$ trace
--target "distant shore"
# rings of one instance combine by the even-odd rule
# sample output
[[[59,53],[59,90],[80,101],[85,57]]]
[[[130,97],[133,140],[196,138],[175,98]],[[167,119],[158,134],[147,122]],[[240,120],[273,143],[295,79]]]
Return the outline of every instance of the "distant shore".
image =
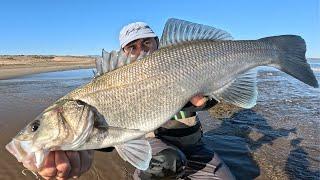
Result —
[[[93,57],[85,56],[51,56],[29,55],[0,55],[0,80],[8,79],[26,75],[48,72],[57,71],[77,69],[91,68],[95,67],[95,62]]]

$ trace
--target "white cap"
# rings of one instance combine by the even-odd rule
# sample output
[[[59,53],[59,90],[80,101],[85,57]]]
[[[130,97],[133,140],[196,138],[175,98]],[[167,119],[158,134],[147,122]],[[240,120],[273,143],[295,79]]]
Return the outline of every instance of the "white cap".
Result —
[[[157,36],[147,24],[143,22],[136,22],[127,25],[123,27],[121,31],[120,30],[119,39],[121,48],[122,48],[132,41],[143,38],[157,37]]]

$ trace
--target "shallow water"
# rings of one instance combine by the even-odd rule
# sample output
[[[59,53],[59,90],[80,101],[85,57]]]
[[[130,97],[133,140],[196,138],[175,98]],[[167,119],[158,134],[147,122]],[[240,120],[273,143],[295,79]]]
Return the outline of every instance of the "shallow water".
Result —
[[[253,108],[249,110],[240,110],[231,117],[227,118],[219,118],[220,122],[205,121],[205,123],[212,124],[213,130],[209,130],[205,133],[207,137],[208,143],[221,156],[236,176],[240,179],[249,179],[253,178],[260,179],[320,179],[320,89],[313,88],[306,85],[284,73],[269,67],[263,67],[258,69],[258,98],[257,105]],[[320,59],[309,62],[318,80],[320,83]]]
[[[201,113],[205,130],[205,140],[209,148],[214,149],[227,164],[238,179],[320,179],[320,110],[320,91],[310,87],[275,69],[263,67],[259,69],[258,80],[259,95],[257,105],[252,109],[239,111],[229,118],[220,118],[213,121],[207,113]],[[16,133],[45,108],[57,99],[77,87],[90,81],[93,75],[92,69],[38,74],[15,79],[0,81],[0,148],[0,179],[35,179],[32,175],[23,176],[21,172],[24,168],[6,151],[4,147]],[[124,179],[132,170],[128,165],[120,161],[116,153],[106,153],[96,152],[95,160],[91,170],[79,179]],[[320,81],[320,60],[309,61],[319,81]]]

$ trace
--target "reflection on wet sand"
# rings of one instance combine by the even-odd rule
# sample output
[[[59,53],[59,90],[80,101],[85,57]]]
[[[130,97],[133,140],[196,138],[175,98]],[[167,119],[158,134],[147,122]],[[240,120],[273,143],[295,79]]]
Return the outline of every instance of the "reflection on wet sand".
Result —
[[[220,124],[213,129],[206,132],[205,137],[206,143],[219,154],[237,178],[238,179],[254,179],[258,177],[264,179],[272,178],[268,176],[270,175],[263,172],[266,167],[262,166],[259,157],[260,148],[264,149],[264,146],[272,146],[274,141],[279,140],[285,141],[291,133],[296,133],[296,128],[290,129],[281,128],[277,129],[270,126],[265,118],[261,115],[252,110],[241,110],[229,118],[224,118]],[[275,177],[283,177],[284,180],[286,176],[283,171],[279,172],[274,171],[271,175]],[[267,159],[271,159],[273,157],[266,157]],[[277,162],[275,166],[280,165]],[[282,154],[286,152],[278,152]],[[216,121],[220,121],[217,118]],[[289,150],[287,149],[283,151]]]
[[[303,179],[311,179],[316,177],[320,178],[320,171],[319,169],[315,170],[312,170],[310,166],[309,157],[310,159],[309,154],[300,144],[303,139],[299,138],[298,138],[291,140],[291,145],[294,149],[291,150],[285,165],[285,172],[287,173],[290,180]],[[319,161],[317,165],[320,165]],[[319,148],[318,151],[319,153]]]
[[[319,90],[306,87],[299,82],[289,78],[283,73],[269,69],[260,71],[258,84],[259,90],[259,96],[257,106],[250,110],[237,109],[235,114],[220,110],[233,109],[225,104],[210,110],[210,114],[205,111],[200,113],[204,130],[204,140],[208,148],[214,149],[225,162],[238,179],[315,179],[319,178],[320,114],[318,107],[320,107]],[[16,133],[45,108],[57,99],[77,87],[91,80],[93,74],[91,70],[84,70],[42,74],[9,80],[0,80],[0,112],[1,116],[0,125],[0,150],[0,179],[35,179],[31,172],[25,177],[21,172],[24,168],[6,151],[4,147]],[[83,175],[80,179],[130,179],[133,171],[130,165],[122,161],[115,151],[110,153],[95,152],[94,164],[89,172]],[[217,117],[217,111],[230,117]],[[216,118],[210,118],[211,113]],[[318,80],[320,75],[316,73]]]

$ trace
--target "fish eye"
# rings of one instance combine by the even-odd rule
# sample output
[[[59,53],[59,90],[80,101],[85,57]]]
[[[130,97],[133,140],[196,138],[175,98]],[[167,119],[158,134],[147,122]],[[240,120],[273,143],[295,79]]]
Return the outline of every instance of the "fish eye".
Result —
[[[40,123],[38,120],[34,122],[31,124],[31,131],[33,132],[37,131],[38,127],[39,129]]]

